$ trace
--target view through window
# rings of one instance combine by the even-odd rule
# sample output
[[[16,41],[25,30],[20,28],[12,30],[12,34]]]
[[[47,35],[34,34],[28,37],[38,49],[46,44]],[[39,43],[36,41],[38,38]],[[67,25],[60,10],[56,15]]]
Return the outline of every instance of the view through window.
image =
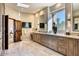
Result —
[[[54,22],[56,23],[57,27],[57,33],[64,33],[65,31],[65,10],[63,8],[63,10],[56,12],[54,16]]]

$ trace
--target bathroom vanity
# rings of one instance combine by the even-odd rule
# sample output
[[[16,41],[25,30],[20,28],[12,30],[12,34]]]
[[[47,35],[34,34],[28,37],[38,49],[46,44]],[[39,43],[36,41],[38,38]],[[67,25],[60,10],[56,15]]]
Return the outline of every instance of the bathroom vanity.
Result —
[[[35,33],[31,33],[31,39],[36,42],[51,49],[60,53],[64,55],[71,56],[79,56],[79,36],[70,35],[58,34],[42,33],[40,32],[33,32]]]

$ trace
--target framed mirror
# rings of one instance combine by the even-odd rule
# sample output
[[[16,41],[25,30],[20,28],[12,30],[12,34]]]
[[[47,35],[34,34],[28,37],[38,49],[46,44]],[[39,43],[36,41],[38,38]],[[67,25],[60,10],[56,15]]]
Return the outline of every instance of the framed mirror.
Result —
[[[72,15],[73,19],[73,31],[79,32],[79,3],[73,3],[72,6],[72,11],[73,17]]]

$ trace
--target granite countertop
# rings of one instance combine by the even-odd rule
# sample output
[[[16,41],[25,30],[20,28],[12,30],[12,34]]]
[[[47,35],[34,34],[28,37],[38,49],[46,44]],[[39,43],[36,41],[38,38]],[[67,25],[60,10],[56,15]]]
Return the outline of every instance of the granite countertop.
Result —
[[[79,39],[79,36],[73,35],[71,35],[59,34],[48,33],[38,32],[33,32],[36,33],[48,35],[53,35],[54,36],[65,37],[75,39]]]

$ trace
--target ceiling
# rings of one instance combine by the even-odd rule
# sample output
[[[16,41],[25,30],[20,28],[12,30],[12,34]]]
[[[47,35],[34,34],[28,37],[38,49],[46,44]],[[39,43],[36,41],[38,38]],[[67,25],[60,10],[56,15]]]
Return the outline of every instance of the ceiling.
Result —
[[[55,4],[56,3],[24,3],[22,4],[26,4],[31,6],[28,8],[19,7],[18,8],[17,3],[6,3],[5,5],[9,7],[19,11],[23,13],[35,13],[44,8],[48,6],[51,6]]]

